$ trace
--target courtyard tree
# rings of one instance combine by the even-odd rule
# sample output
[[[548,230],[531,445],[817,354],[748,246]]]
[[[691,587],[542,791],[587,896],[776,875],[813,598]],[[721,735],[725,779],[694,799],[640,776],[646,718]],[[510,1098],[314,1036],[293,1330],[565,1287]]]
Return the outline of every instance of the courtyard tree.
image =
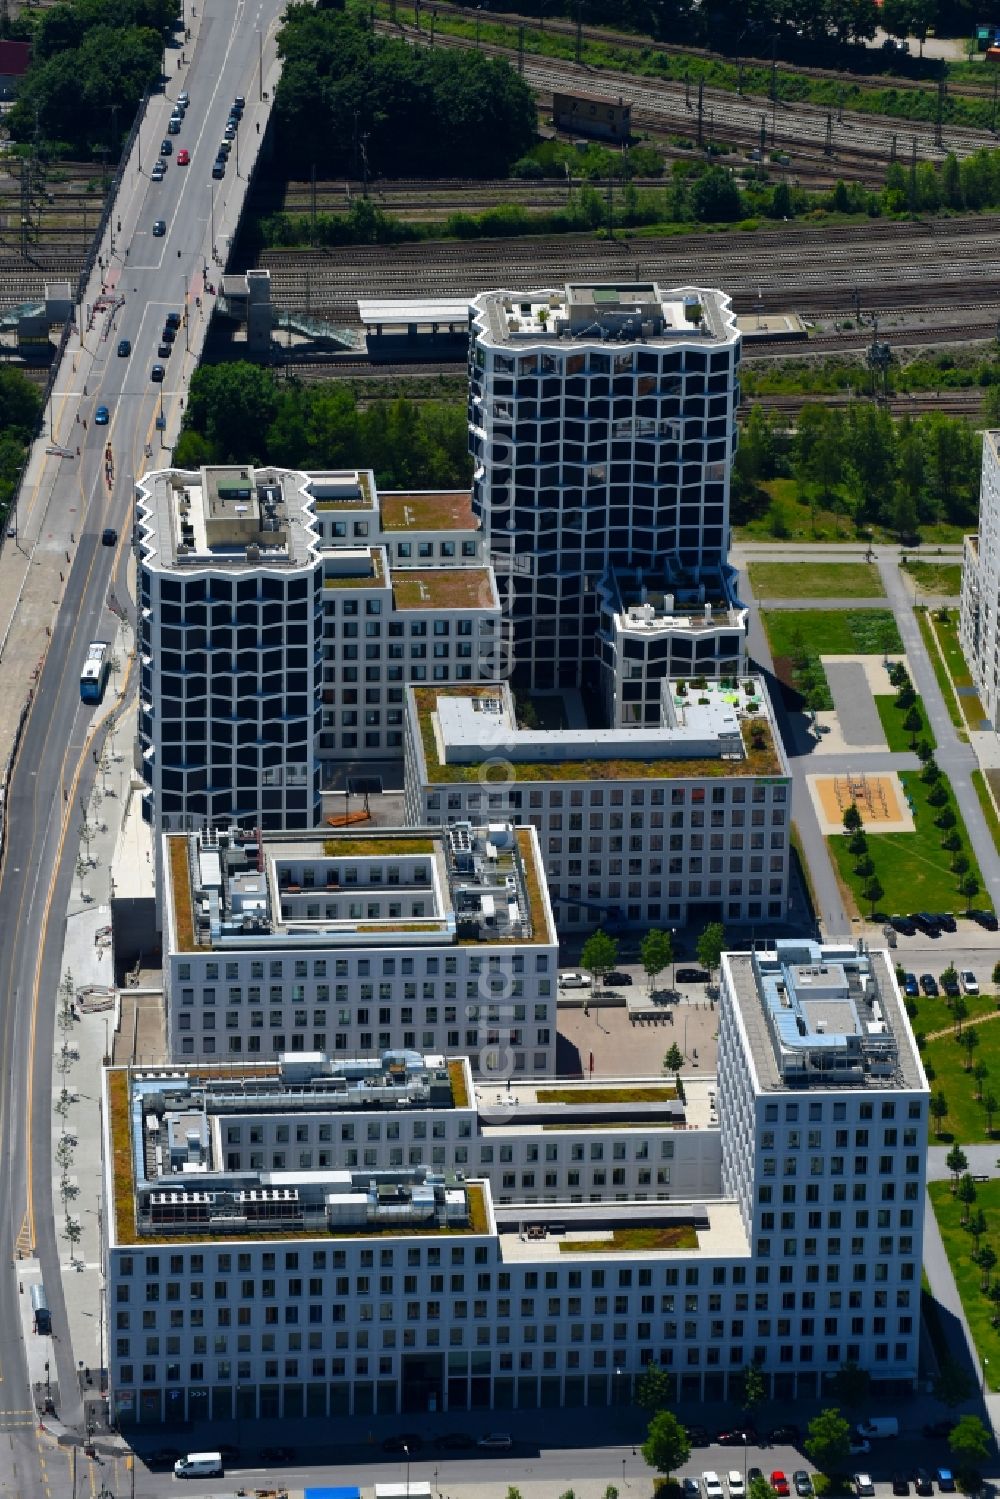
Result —
[[[716,922],[707,925],[696,941],[696,952],[700,964],[712,974],[718,969],[725,941],[725,930],[721,923]]]
[[[659,1410],[649,1423],[646,1440],[642,1444],[641,1451],[647,1465],[667,1476],[688,1461],[691,1449],[687,1433],[684,1427],[673,1413],[667,1410]]]
[[[930,1113],[935,1122],[935,1134],[939,1139],[943,1132],[942,1127],[949,1113],[947,1098],[943,1091],[939,1090],[936,1094],[932,1095],[929,1106]],[[962,1186],[959,1182],[959,1191]]]
[[[957,816],[952,806],[949,804],[942,808],[934,820],[936,826],[944,832],[948,831],[955,828],[957,824]]]
[[[980,1038],[977,1030],[974,1026],[970,1026],[965,1031],[962,1038],[962,1044],[966,1054],[965,1071],[969,1072],[972,1068],[972,1058],[973,1052],[980,1042]]]
[[[859,830],[850,837],[848,845],[849,851],[855,859],[859,859],[866,855],[869,848],[868,840],[863,830]]]
[[[744,1368],[741,1375],[741,1395],[740,1404],[745,1411],[752,1412],[766,1399],[766,1383],[762,1372],[759,1366],[751,1363]]]
[[[994,1120],[998,1109],[1000,1109],[1000,1101],[995,1094],[988,1091],[982,1101],[986,1118],[987,1135],[992,1137]]]
[[[870,1394],[871,1380],[868,1371],[862,1368],[852,1359],[841,1364],[831,1383],[832,1392],[837,1400],[849,1409],[856,1409],[866,1402]]]
[[[915,705],[909,708],[903,720],[902,728],[910,735],[910,745],[911,751],[915,751],[918,737],[924,727],[924,719]]]
[[[884,895],[884,889],[876,874],[872,875],[864,882],[863,891],[864,899],[870,903],[872,919],[874,918],[875,908]]]
[[[930,743],[925,737],[918,741],[916,748],[916,754],[922,765],[925,765],[931,758],[933,754],[933,749]]]
[[[978,1416],[967,1414],[960,1418],[948,1437],[948,1445],[953,1457],[960,1469],[966,1471],[973,1470],[989,1457],[991,1449],[991,1437],[983,1423]]]
[[[957,1199],[962,1205],[961,1224],[964,1228],[968,1225],[972,1206],[977,1199],[977,1190],[971,1175],[967,1172],[960,1180],[957,1191]]]
[[[666,1070],[674,1073],[678,1072],[683,1063],[683,1057],[679,1047],[674,1041],[665,1056],[663,1065]]]
[[[959,892],[966,901],[966,914],[971,908],[972,902],[980,891],[980,884],[978,878],[970,872],[966,872],[959,881]]]
[[[946,1166],[952,1174],[952,1192],[954,1193],[957,1189],[960,1177],[968,1168],[968,1159],[963,1149],[957,1144],[951,1148],[946,1158]]]
[[[997,1263],[997,1254],[990,1245],[985,1245],[978,1250],[977,1259],[981,1274],[980,1289],[985,1293],[989,1290],[991,1274]]]
[[[640,948],[640,956],[643,968],[649,981],[650,994],[657,978],[673,961],[672,933],[660,930],[650,930],[643,937]]]
[[[951,867],[954,872],[956,858],[963,850],[963,841],[956,828],[952,827],[944,833],[941,839],[941,846],[943,850],[951,855]],[[951,811],[947,807],[945,811]]]
[[[989,1069],[983,1061],[978,1061],[973,1070],[973,1075],[975,1083],[975,1097],[977,1101],[983,1102],[984,1085],[986,1080],[989,1076]]]
[[[861,814],[856,803],[852,801],[843,813],[842,820],[845,831],[849,833],[857,833],[862,829],[863,825]]]
[[[581,966],[592,974],[595,986],[600,984],[606,974],[614,968],[618,959],[618,941],[601,930],[597,929],[584,943],[581,953]]]
[[[921,780],[926,784],[933,784],[939,780],[941,774],[940,769],[934,757],[932,755],[924,765],[920,773]]]
[[[663,1410],[669,1403],[672,1393],[672,1377],[659,1363],[650,1362],[636,1381],[635,1398],[640,1407],[652,1413]]]
[[[975,1254],[978,1255],[980,1250],[980,1240],[987,1230],[988,1224],[985,1214],[981,1208],[977,1208],[975,1212],[970,1216],[968,1231],[973,1238],[975,1247]]]
[[[865,854],[854,864],[854,872],[863,882],[869,880],[874,876],[876,867],[873,860],[870,855]]]
[[[960,995],[954,998],[951,1005],[955,1039],[961,1038],[963,1023],[968,1015],[968,1004],[964,997]]]
[[[821,1473],[828,1476],[843,1472],[847,1466],[850,1454],[850,1425],[840,1412],[839,1408],[832,1407],[823,1410],[809,1422],[807,1437],[804,1446],[807,1454]]]

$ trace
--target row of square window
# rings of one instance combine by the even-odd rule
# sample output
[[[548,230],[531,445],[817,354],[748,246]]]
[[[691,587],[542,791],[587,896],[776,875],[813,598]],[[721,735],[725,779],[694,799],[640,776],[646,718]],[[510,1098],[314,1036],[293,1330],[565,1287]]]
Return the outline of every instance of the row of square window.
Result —
[[[325,1032],[313,1036],[311,1046],[306,1047],[304,1034],[292,1033],[290,1048],[284,1034],[272,1035],[270,1048],[262,1048],[260,1035],[253,1034],[247,1037],[246,1053],[274,1056],[287,1051],[327,1050]],[[544,1074],[551,1066],[552,1058],[547,1052],[533,1052],[529,1069],[527,1053],[516,1050],[513,1054],[513,1073],[531,1072],[536,1075]],[[186,1058],[205,1058],[217,1056],[221,1049],[216,1047],[215,1037],[209,1035],[202,1038],[201,1049],[196,1053],[193,1036],[181,1036],[181,1055]],[[228,1035],[226,1050],[232,1057],[243,1053],[243,1038],[239,1035]],[[379,1033],[378,1044],[380,1049],[388,1049],[395,1044],[395,1038],[387,1033]],[[357,1042],[364,1050],[372,1046],[372,1033],[362,1033]],[[345,1038],[337,1035],[334,1051],[346,1053],[349,1049]],[[449,1047],[455,1044],[448,1040]]]
[[[450,955],[402,956],[335,958],[283,958],[227,960],[224,964],[212,958],[198,965],[199,980],[206,982],[218,981],[222,976],[227,981],[240,981],[248,976],[252,980],[296,978],[325,979],[330,971],[337,978],[368,978],[377,974],[383,978],[423,975],[429,978],[441,975],[454,976],[459,974],[459,957]],[[542,974],[552,972],[549,954],[542,952],[528,955],[521,953],[492,953],[485,955],[471,955],[462,966],[462,973],[522,974],[530,971]],[[176,977],[181,983],[192,979],[192,963],[182,959],[176,963]]]

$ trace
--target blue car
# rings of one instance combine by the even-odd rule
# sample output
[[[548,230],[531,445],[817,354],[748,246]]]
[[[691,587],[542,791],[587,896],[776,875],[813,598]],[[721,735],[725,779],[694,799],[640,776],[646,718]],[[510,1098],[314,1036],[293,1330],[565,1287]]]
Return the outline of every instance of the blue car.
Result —
[[[101,405],[96,408],[94,419],[95,425],[107,425],[109,422],[109,408],[105,405]]]
[[[906,996],[911,997],[919,997],[919,986],[916,976],[910,972],[904,974],[904,991]]]
[[[947,1468],[938,1468],[936,1475],[940,1492],[945,1493],[955,1492],[956,1486],[954,1477],[952,1471]]]

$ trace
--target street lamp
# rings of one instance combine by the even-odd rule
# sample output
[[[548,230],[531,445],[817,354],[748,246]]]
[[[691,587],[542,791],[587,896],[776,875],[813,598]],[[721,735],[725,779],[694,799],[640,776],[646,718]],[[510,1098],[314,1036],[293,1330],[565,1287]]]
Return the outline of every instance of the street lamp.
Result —
[[[403,1450],[406,1456],[406,1499],[409,1499],[410,1477],[410,1450],[408,1444],[403,1443]]]
[[[989,1361],[988,1357],[984,1357],[983,1364],[982,1387],[982,1391],[984,1399],[988,1388],[988,1371]]]

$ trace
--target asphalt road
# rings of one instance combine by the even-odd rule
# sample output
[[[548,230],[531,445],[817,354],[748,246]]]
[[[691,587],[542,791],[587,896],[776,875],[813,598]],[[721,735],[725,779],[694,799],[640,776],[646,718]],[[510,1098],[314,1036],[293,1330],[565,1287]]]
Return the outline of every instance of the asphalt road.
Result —
[[[235,187],[236,147],[223,182],[212,181],[211,169],[234,95],[257,99],[259,50],[281,8],[277,0],[227,5],[221,0],[205,0],[182,83],[170,78],[182,49],[167,48],[167,95],[153,99],[141,132],[141,171],[129,165],[115,211],[115,252],[103,272],[109,297],[124,300],[113,314],[84,312],[85,342],[97,355],[83,395],[66,359],[56,401],[78,403],[80,460],[62,465],[50,508],[72,538],[65,593],[40,674],[10,785],[7,806],[7,845],[0,878],[0,1241],[8,1248],[8,1270],[0,1275],[0,1493],[39,1496],[50,1493],[45,1447],[38,1439],[26,1369],[16,1268],[18,1251],[37,1253],[53,1319],[53,1382],[58,1384],[60,1418],[79,1427],[83,1414],[73,1349],[69,1341],[59,1266],[70,1246],[58,1237],[51,1206],[51,1067],[56,992],[59,984],[65,907],[79,850],[79,830],[95,769],[92,751],[102,738],[104,715],[79,701],[79,674],[89,641],[114,638],[108,595],[127,600],[124,574],[130,539],[133,476],[159,461],[156,417],[182,400],[193,359],[184,357],[184,330],[178,335],[162,387],[150,379],[166,311],[194,308],[211,255],[214,219]],[[162,184],[149,180],[178,86],[188,89],[192,100]],[[120,533],[115,547],[100,544],[104,526]],[[94,415],[100,405],[109,407],[109,425],[95,426]],[[132,340],[131,357],[117,356],[122,337]],[[181,146],[191,152],[191,165],[176,165]],[[163,238],[152,234],[155,219],[166,221]],[[111,445],[113,476],[106,469],[106,446]]]

